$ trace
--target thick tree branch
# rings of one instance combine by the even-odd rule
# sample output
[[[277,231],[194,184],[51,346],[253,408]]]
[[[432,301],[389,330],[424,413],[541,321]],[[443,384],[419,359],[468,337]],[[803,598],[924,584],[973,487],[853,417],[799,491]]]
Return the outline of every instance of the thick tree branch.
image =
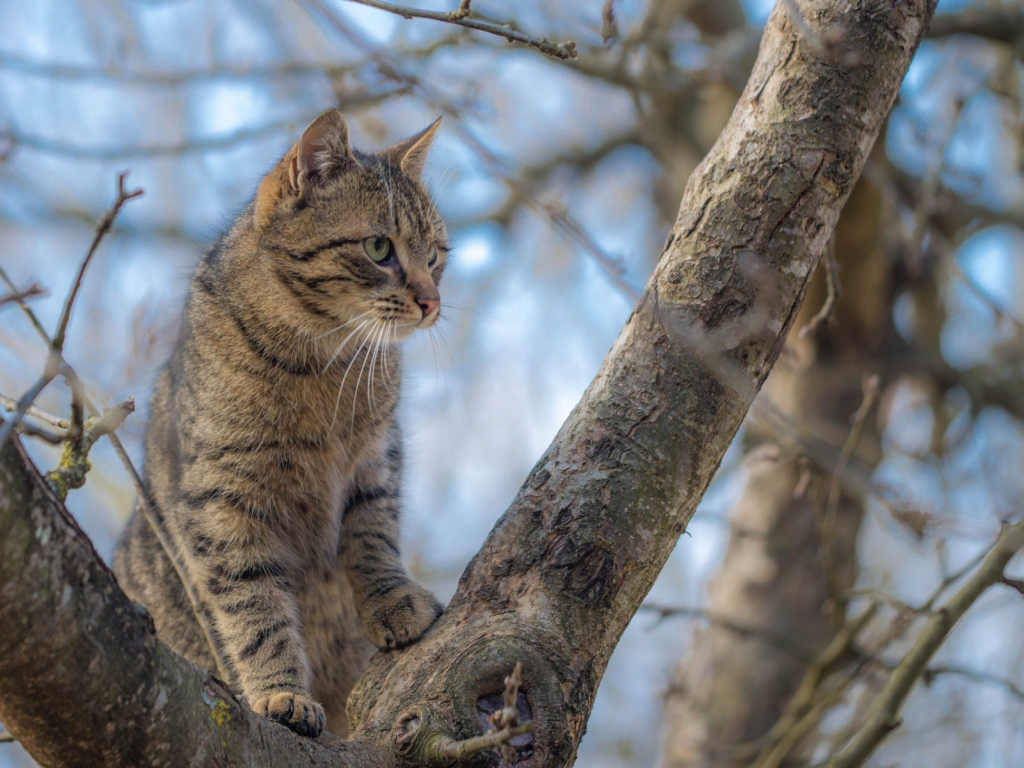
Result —
[[[932,0],[906,0],[893,8],[871,0],[802,2],[803,18],[815,29],[842,30],[844,42],[861,63],[857,68],[816,54],[778,6],[770,20],[750,83],[725,131],[691,179],[660,263],[598,376],[466,571],[448,612],[419,642],[405,651],[377,655],[348,702],[354,740],[334,747],[300,738],[253,715],[232,700],[214,680],[160,646],[138,609],[125,599],[82,535],[12,441],[0,453],[0,584],[6,619],[0,629],[0,719],[43,765],[82,763],[83,752],[96,764],[388,765],[421,761],[416,749],[397,757],[396,742],[414,709],[422,714],[415,745],[480,735],[480,708],[504,690],[504,678],[518,660],[524,664],[517,710],[534,725],[517,765],[557,767],[571,765],[608,658],[692,515],[756,393],[780,351],[806,287],[933,12]]]

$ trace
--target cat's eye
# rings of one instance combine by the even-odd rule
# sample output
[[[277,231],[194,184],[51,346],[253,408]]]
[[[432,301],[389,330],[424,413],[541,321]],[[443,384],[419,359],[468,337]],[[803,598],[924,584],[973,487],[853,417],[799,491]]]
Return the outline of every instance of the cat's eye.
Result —
[[[392,244],[389,238],[379,236],[368,238],[364,241],[364,248],[368,256],[375,262],[380,263],[386,260],[391,255],[392,249]]]
[[[438,250],[436,246],[432,247],[430,258],[428,262],[428,267],[432,267],[436,264],[438,257]]]

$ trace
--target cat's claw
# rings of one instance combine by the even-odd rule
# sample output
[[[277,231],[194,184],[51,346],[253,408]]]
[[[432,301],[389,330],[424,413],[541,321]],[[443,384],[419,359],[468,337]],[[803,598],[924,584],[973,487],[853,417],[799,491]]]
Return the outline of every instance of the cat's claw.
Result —
[[[289,692],[282,692],[256,698],[253,702],[252,708],[254,712],[284,725],[300,735],[315,738],[319,736],[323,730],[325,719],[324,709],[318,702],[300,694]]]
[[[374,603],[369,614],[364,622],[364,627],[371,642],[382,650],[392,650],[404,647],[414,642],[442,615],[444,608],[430,592],[414,582],[410,581]]]

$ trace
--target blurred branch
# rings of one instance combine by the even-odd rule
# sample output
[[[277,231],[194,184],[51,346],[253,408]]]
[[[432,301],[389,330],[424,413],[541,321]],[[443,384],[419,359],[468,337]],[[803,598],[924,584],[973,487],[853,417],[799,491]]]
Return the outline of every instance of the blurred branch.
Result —
[[[348,0],[348,1],[390,12],[408,19],[421,18],[449,23],[502,37],[511,43],[516,42],[535,48],[541,52],[559,59],[576,59],[576,46],[574,42],[554,43],[545,38],[539,38],[514,30],[508,25],[502,25],[470,19],[471,9],[471,0],[461,0],[458,10],[450,12],[442,12],[430,11],[401,6],[379,0]]]
[[[115,80],[121,83],[135,83],[147,85],[176,86],[208,81],[265,79],[319,75],[336,76],[355,71],[359,65],[343,65],[329,62],[319,63],[286,62],[268,66],[235,66],[225,65],[209,68],[168,72],[140,71],[70,65],[40,61],[8,55],[0,55],[0,70],[15,71],[23,74],[65,81],[86,80]]]
[[[45,291],[38,283],[34,283],[28,288],[21,291],[13,291],[5,295],[0,296],[0,306],[10,303],[19,303],[27,299],[45,295]]]
[[[775,632],[768,628],[740,623],[726,617],[715,614],[705,609],[685,606],[672,606],[649,602],[645,602],[640,606],[639,611],[657,613],[659,621],[669,618],[681,617],[702,620],[723,628],[741,637],[759,639],[798,659],[809,662],[814,655],[806,648],[797,644],[790,638],[783,634]]]
[[[838,278],[839,267],[836,260],[834,238],[830,242],[826,252],[824,262],[826,273],[826,287],[827,291],[826,298],[820,309],[799,332],[799,338],[803,338],[815,332],[821,324],[831,319],[835,303],[841,294]]]
[[[1000,583],[1004,576],[1004,571],[1011,558],[1024,546],[1024,520],[1004,529],[984,560],[975,572],[948,601],[931,616],[912,648],[897,666],[874,706],[867,721],[842,752],[829,762],[829,768],[858,768],[871,756],[883,740],[900,725],[899,711],[916,683],[925,673],[928,663],[961,617],[990,586]]]
[[[5,139],[10,143],[9,149],[26,148],[77,159],[101,161],[170,156],[221,149],[231,148],[236,145],[283,133],[294,133],[298,127],[313,119],[318,113],[311,113],[296,120],[281,121],[253,128],[246,128],[219,136],[207,138],[193,138],[170,144],[141,146],[93,147],[77,145],[33,135],[21,133],[10,128],[0,129],[0,140]],[[362,94],[346,99],[345,108],[354,109],[377,104],[404,91],[403,87],[389,90]]]
[[[1024,9],[1018,5],[1001,5],[996,4],[985,7],[971,7],[957,13],[941,14],[935,16],[927,33],[928,37],[941,38],[957,34],[967,34],[983,37],[997,42],[1014,43],[1018,41],[1024,31]]]
[[[862,434],[866,420],[878,397],[880,389],[880,378],[876,373],[864,377],[862,381],[862,401],[853,417],[851,430],[841,450],[830,482],[825,510],[820,526],[820,549],[823,567],[823,576],[827,591],[834,599],[841,600],[834,555],[832,550],[842,491],[842,478],[847,463],[853,455]]]

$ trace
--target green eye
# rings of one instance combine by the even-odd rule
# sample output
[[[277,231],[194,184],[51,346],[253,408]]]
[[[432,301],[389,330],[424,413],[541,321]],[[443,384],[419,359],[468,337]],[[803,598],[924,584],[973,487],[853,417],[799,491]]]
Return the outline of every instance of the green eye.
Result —
[[[379,263],[384,261],[391,255],[392,249],[392,244],[389,238],[382,237],[367,238],[364,242],[364,248],[369,257],[374,261]]]
[[[432,249],[430,258],[428,262],[428,267],[432,267],[436,264],[438,257],[438,252],[436,246],[432,248]]]

